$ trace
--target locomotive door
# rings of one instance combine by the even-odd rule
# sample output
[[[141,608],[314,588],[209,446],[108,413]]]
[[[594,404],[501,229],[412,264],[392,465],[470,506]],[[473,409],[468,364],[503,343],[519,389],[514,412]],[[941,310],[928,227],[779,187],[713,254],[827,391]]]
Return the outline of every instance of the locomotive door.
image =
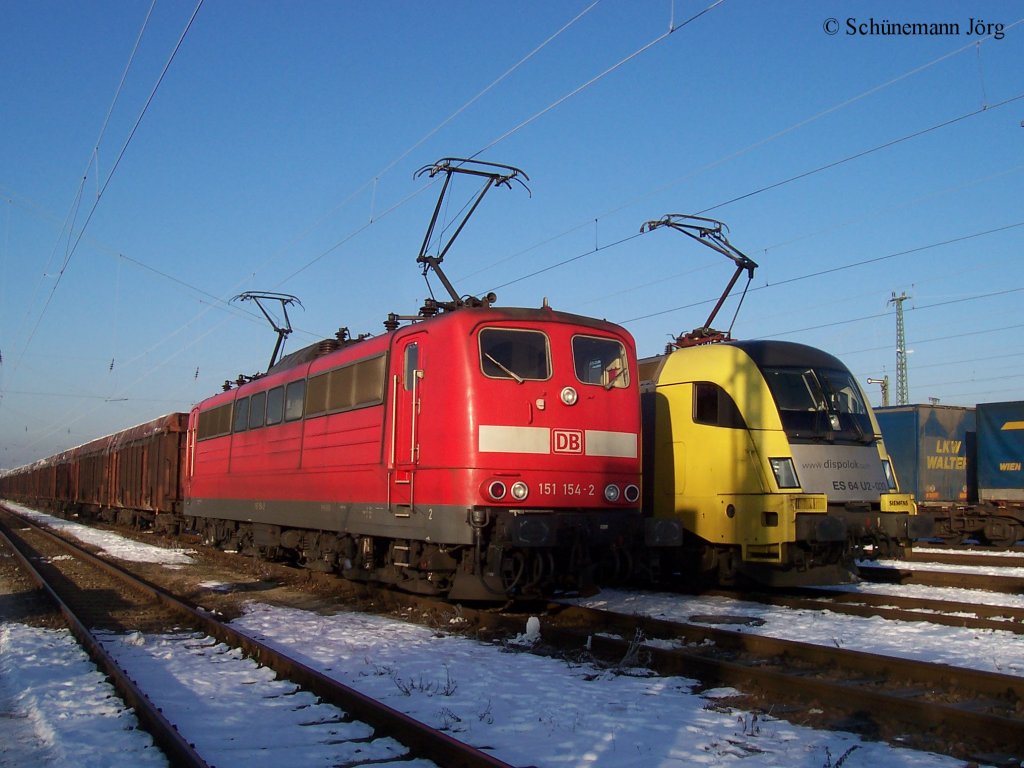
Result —
[[[392,377],[392,442],[389,472],[390,511],[397,517],[406,517],[411,514],[415,493],[415,470],[419,460],[419,439],[420,387],[422,376],[420,334],[399,341],[396,351],[401,367]]]

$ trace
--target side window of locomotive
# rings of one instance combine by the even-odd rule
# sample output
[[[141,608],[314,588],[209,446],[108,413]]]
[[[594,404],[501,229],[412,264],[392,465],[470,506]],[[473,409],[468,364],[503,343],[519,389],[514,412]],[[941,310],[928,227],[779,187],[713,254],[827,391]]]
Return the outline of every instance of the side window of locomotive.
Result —
[[[268,426],[277,424],[281,422],[283,417],[284,397],[284,387],[277,387],[267,392],[266,413],[266,423]]]
[[[551,376],[550,354],[547,336],[542,332],[495,328],[484,328],[479,334],[480,361],[481,369],[486,377],[500,379],[511,379],[520,383],[525,380],[546,380]]]
[[[414,381],[415,372],[419,367],[419,350],[418,343],[411,343],[405,349],[403,365],[403,386],[406,391],[412,390]]]
[[[305,407],[305,413],[307,417],[318,415],[325,413],[327,409],[327,401],[328,377],[326,373],[309,377],[306,390]]]
[[[386,359],[383,354],[353,363],[310,377],[307,390],[305,414],[309,417],[348,410],[382,403],[384,390]]]
[[[252,395],[250,399],[249,420],[249,429],[255,429],[263,426],[264,422],[267,396],[267,392],[261,392]]]
[[[385,389],[387,362],[385,355],[381,355],[361,362],[356,365],[356,373],[353,388],[353,405],[358,406],[378,404],[383,402]]]
[[[626,388],[629,384],[628,367],[624,345],[612,339],[583,336],[576,336],[571,340],[576,378],[582,383],[600,385],[608,389],[614,388]]]
[[[233,432],[241,432],[247,430],[249,419],[249,397],[236,399],[234,404],[233,421]]]
[[[202,440],[225,435],[231,433],[231,402],[199,413],[197,439]]]
[[[726,428],[742,429],[746,427],[743,417],[731,396],[717,384],[710,382],[695,382],[693,396],[693,419],[695,423]]]
[[[291,382],[287,385],[285,403],[285,421],[291,421],[301,419],[303,416],[304,397],[305,393],[306,383],[304,379]]]

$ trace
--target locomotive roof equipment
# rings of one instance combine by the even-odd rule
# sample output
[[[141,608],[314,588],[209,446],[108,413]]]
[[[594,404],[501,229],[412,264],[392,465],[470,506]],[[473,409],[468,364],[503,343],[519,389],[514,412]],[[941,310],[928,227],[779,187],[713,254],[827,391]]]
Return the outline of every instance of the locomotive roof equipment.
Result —
[[[290,294],[267,292],[257,292],[249,291],[235,296],[231,301],[254,301],[270,324],[278,336],[267,370],[268,372],[278,360],[278,356],[282,349],[285,341],[292,331],[291,325],[287,310],[289,304],[297,304],[302,307],[301,303],[298,298]],[[262,304],[260,300],[276,301],[280,302],[284,319],[281,324],[276,321]]]
[[[724,233],[729,231],[727,226],[720,221],[704,217],[681,214],[667,214],[659,220],[648,221],[641,226],[640,233],[647,232],[666,225],[725,256],[736,264],[735,272],[703,325],[687,333],[679,334],[674,342],[670,342],[666,348],[666,353],[678,348],[727,340],[731,339],[732,323],[727,331],[723,332],[712,329],[712,323],[743,271],[748,271],[748,280],[733,318],[734,323],[758,264],[744,254],[729,242]]]
[[[508,165],[459,158],[445,157],[430,165],[422,167],[414,175],[414,179],[426,174],[432,178],[441,173],[446,175],[416,262],[422,265],[422,273],[425,279],[431,269],[437,274],[452,300],[439,302],[431,296],[420,311],[420,317],[429,317],[440,311],[449,311],[466,306],[490,306],[497,298],[492,292],[481,299],[473,296],[460,296],[441,268],[441,262],[488,191],[494,186],[504,186],[510,188],[513,180],[530,192],[523,179],[529,180],[527,175],[521,170]],[[449,191],[452,177],[457,173],[480,177],[486,180],[470,205],[464,209],[458,225],[446,241],[438,243],[438,252],[436,256],[427,254],[442,204]]]

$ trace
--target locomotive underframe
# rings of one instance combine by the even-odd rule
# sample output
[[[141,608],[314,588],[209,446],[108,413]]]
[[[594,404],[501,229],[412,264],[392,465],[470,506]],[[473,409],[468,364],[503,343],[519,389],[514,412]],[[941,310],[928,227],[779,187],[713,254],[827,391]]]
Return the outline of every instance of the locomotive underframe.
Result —
[[[549,509],[522,510],[493,507],[432,506],[407,508],[399,515],[373,504],[189,500],[183,523],[210,543],[223,548],[277,560],[286,560],[314,570],[338,573],[353,580],[391,584],[408,591],[466,600],[493,600],[591,589],[599,573],[603,583],[626,580],[637,562],[633,548],[639,540],[640,512],[636,509],[556,511]],[[290,520],[294,526],[280,525],[282,520]]]
[[[712,542],[687,529],[679,518],[655,518],[646,522],[645,543],[659,552],[659,577],[670,577],[681,573],[698,583],[731,585],[743,580],[771,586],[804,586],[845,582],[852,579],[852,560],[847,526],[842,519],[827,512],[797,513],[792,511],[794,498],[811,500],[815,497],[780,496],[759,497],[767,509],[754,514],[736,510],[735,505],[726,505],[724,514],[734,519],[745,513],[761,527],[779,530],[778,504],[768,503],[774,500],[791,512],[783,516],[782,535],[758,542],[758,537],[744,537],[737,541]]]
[[[646,522],[645,543],[661,550],[661,569],[669,573],[685,572],[705,583],[733,584],[742,579],[772,586],[803,586],[851,581],[855,572],[854,561],[857,557],[897,555],[911,540],[930,535],[935,522],[930,514],[882,512],[880,506],[863,503],[827,504],[824,497],[802,493],[722,497],[723,518],[741,522],[734,526],[717,527],[706,520],[699,523],[680,518],[657,518]],[[714,541],[700,531],[747,532],[736,539]],[[810,512],[796,511],[801,508],[818,509]]]
[[[845,526],[855,554],[860,557],[900,556],[904,548],[910,546],[913,541],[933,535],[935,522],[934,517],[920,510],[916,513],[883,511],[879,506],[866,503],[849,503],[841,505],[829,505],[829,515]]]

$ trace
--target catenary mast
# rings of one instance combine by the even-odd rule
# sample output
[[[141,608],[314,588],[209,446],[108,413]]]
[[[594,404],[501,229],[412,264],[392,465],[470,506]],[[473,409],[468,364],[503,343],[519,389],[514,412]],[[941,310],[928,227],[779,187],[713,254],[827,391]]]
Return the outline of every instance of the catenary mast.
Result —
[[[909,402],[906,347],[904,321],[903,302],[910,298],[903,291],[899,297],[893,291],[892,296],[888,303],[896,304],[897,332],[897,346],[896,350],[897,362],[897,405],[905,405]]]

